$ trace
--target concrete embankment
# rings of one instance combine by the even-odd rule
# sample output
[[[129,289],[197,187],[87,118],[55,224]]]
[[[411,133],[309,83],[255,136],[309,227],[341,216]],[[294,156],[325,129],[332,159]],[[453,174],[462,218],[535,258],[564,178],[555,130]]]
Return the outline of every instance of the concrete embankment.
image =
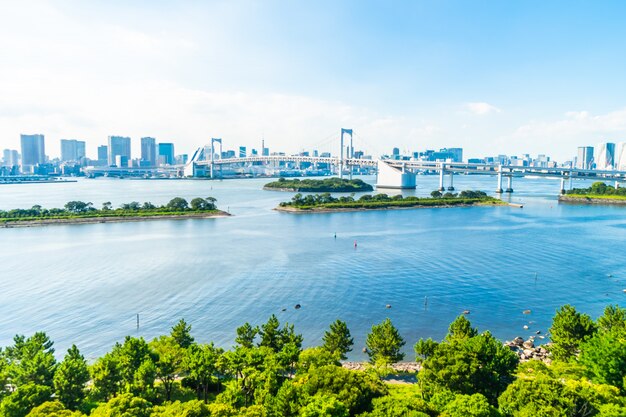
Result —
[[[576,204],[586,204],[609,205],[626,205],[626,199],[622,198],[598,198],[582,196],[575,196],[561,195],[558,199],[559,203]]]

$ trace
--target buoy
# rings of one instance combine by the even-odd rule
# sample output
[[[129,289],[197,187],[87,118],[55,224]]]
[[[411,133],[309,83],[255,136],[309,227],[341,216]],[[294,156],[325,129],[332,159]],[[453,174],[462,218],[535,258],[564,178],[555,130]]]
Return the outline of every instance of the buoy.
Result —
[[[294,308],[296,309],[300,309],[301,307],[301,305],[300,304],[296,304]]]
[[[609,277],[610,277],[614,276],[611,274],[606,275]]]
[[[354,244],[355,249],[357,246],[357,242],[355,239]]]

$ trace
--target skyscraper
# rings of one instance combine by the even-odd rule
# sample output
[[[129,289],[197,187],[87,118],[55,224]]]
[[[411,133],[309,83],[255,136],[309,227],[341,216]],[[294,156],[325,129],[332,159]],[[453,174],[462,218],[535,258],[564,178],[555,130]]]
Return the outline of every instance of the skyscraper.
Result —
[[[158,143],[158,153],[160,162],[167,165],[173,165],[174,161],[174,143]]]
[[[85,142],[74,139],[61,139],[61,161],[79,161],[85,157]]]
[[[241,158],[245,158],[247,153],[247,150],[245,146],[240,146],[239,149],[239,157]]]
[[[594,160],[597,170],[613,170],[615,151],[615,143],[599,143],[596,149],[597,151]]]
[[[21,141],[22,165],[22,172],[27,173],[32,173],[35,165],[45,163],[45,144],[44,135],[40,134],[28,135],[21,134]]]
[[[130,161],[131,159],[131,145],[129,137],[113,136],[108,136],[108,165],[111,166],[116,165],[116,156],[120,156],[125,157],[125,160]]]
[[[583,147],[578,147],[578,151],[576,164],[576,168],[581,169],[591,169],[593,161],[594,148],[589,146],[581,146]]]
[[[151,167],[156,166],[157,160],[157,155],[156,142],[155,138],[149,137],[141,137],[141,161],[147,166]]]
[[[19,155],[17,150],[5,149],[4,148],[3,155],[3,166],[11,167],[18,166],[19,164]]]

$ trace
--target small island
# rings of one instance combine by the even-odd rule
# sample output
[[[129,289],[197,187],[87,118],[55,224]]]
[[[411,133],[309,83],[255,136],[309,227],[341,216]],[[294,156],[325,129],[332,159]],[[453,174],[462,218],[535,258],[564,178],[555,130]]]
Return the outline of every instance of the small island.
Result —
[[[615,188],[608,185],[603,182],[594,182],[590,188],[576,188],[566,191],[565,194],[559,196],[559,202],[575,204],[594,204],[617,205],[626,205],[626,188]]]
[[[418,208],[437,208],[467,206],[494,206],[507,205],[507,203],[492,197],[481,191],[468,191],[457,193],[442,193],[438,191],[432,191],[431,197],[421,198],[413,196],[405,197],[398,195],[391,197],[386,194],[364,195],[357,200],[350,196],[334,198],[328,193],[304,196],[297,193],[290,202],[282,202],[275,210],[293,213],[305,213],[316,212],[321,213],[345,211],[378,210]]]
[[[294,179],[288,180],[284,178],[279,178],[278,181],[270,182],[263,187],[264,190],[279,191],[302,192],[316,192],[320,193],[331,192],[363,192],[374,191],[372,186],[359,179],[344,179],[333,177],[324,179]]]
[[[0,227],[24,227],[63,224],[87,224],[113,222],[143,221],[150,220],[171,219],[208,218],[226,216],[231,214],[217,209],[216,199],[212,197],[202,198],[195,198],[188,202],[184,198],[176,197],[171,200],[165,205],[157,206],[149,202],[140,203],[134,202],[122,204],[119,208],[113,208],[111,202],[105,202],[100,209],[94,208],[91,202],[71,201],[65,204],[63,208],[53,208],[49,209],[36,205],[29,209],[15,209],[6,211],[0,210]]]

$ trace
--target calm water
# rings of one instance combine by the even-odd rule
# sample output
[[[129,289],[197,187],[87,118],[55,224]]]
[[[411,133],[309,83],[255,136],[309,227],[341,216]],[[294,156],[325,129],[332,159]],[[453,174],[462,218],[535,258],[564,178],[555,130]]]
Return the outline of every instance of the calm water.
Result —
[[[553,180],[515,180],[513,200],[524,202],[524,207],[425,209],[305,215],[291,215],[272,211],[278,202],[291,198],[291,193],[261,191],[264,180],[192,181],[82,180],[74,184],[0,185],[0,209],[34,206],[59,207],[73,199],[93,202],[96,207],[109,200],[115,205],[136,200],[163,204],[173,197],[215,196],[221,209],[229,209],[235,216],[231,218],[28,228],[0,230],[0,345],[8,345],[15,333],[29,334],[42,329],[52,337],[60,354],[73,342],[90,358],[100,355],[128,334],[136,335],[135,313],[142,319],[139,334],[149,338],[165,333],[182,316],[192,325],[195,338],[228,347],[233,343],[235,328],[246,321],[260,325],[272,312],[304,334],[306,345],[318,344],[328,324],[338,318],[346,320],[356,340],[352,359],[361,359],[365,336],[372,324],[390,317],[407,341],[407,352],[419,337],[442,338],[449,322],[468,308],[473,324],[505,339],[546,331],[556,308],[567,302],[596,317],[608,303],[626,303],[626,208],[558,205],[556,197],[560,182]],[[456,176],[456,189],[495,189],[495,178]],[[418,177],[418,195],[426,195],[439,184],[437,176]],[[531,316],[521,313],[531,308]]]

